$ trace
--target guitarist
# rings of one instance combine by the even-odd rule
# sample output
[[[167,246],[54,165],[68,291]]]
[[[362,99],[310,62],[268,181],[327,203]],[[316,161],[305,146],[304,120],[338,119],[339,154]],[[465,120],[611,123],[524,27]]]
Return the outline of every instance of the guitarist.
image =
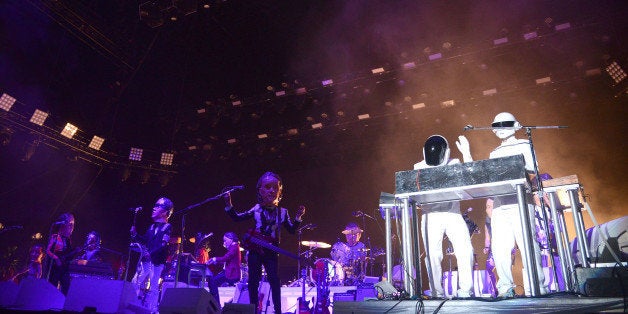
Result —
[[[75,221],[73,213],[64,213],[59,216],[53,227],[59,225],[57,233],[51,235],[51,237],[46,249],[46,253],[49,258],[49,268],[48,279],[55,287],[60,286],[61,292],[66,296],[68,292],[70,283],[69,263],[75,253],[71,241],[71,236],[73,232]]]
[[[153,223],[143,235],[138,235],[133,224],[130,231],[133,241],[142,244],[144,248],[141,257],[141,268],[137,270],[136,281],[140,286],[147,278],[149,281],[149,290],[146,294],[144,299],[146,307],[153,312],[157,312],[158,308],[159,284],[159,280],[163,272],[168,254],[168,245],[172,228],[171,224],[167,223],[169,218],[173,212],[174,208],[173,202],[167,198],[163,197],[158,199],[153,208],[152,212],[152,216]]]
[[[288,210],[279,206],[283,187],[281,178],[277,174],[270,172],[266,172],[259,179],[256,186],[258,203],[247,211],[239,213],[233,208],[230,192],[224,195],[226,213],[235,221],[253,220],[255,224],[252,233],[268,239],[275,245],[279,245],[281,226],[284,226],[289,233],[294,234],[300,226],[305,210],[305,206],[300,206],[293,221],[289,218]],[[266,248],[256,249],[250,248],[248,258],[249,276],[248,280],[249,302],[259,307],[258,289],[262,275],[262,265],[264,266],[270,286],[275,313],[281,313],[280,281],[278,274],[278,254]]]

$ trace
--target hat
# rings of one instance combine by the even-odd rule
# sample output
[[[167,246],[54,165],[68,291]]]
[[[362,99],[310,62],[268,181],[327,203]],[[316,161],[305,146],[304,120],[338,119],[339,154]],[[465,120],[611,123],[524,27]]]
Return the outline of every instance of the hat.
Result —
[[[351,234],[356,234],[361,233],[364,231],[355,223],[351,222],[346,225],[345,230],[342,231],[342,233],[346,235]]]

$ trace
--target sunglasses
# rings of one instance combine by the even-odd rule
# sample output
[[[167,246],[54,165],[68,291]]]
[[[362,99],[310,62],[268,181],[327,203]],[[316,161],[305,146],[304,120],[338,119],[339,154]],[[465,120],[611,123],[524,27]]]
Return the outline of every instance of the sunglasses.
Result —
[[[501,122],[494,122],[490,125],[495,128],[502,127],[514,127],[515,123],[515,121],[505,121]]]

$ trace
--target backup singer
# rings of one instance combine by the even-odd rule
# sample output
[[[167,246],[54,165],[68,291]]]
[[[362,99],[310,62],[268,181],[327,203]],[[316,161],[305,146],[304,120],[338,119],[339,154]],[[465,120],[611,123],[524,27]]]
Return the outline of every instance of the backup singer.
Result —
[[[141,261],[136,274],[132,281],[139,286],[137,290],[140,296],[140,288],[147,279],[149,280],[149,289],[146,293],[144,301],[147,308],[153,312],[157,312],[158,308],[159,283],[166,261],[168,253],[168,245],[172,227],[168,222],[168,220],[174,209],[174,205],[170,199],[163,197],[158,199],[153,208],[152,215],[153,224],[149,228],[144,235],[138,235],[134,226],[131,227],[131,231],[132,240],[143,245]]]
[[[460,201],[421,205],[422,214],[421,227],[423,240],[426,251],[426,263],[429,276],[429,280],[432,297],[441,298],[445,296],[442,281],[442,263],[443,255],[442,246],[443,237],[445,233],[452,244],[456,257],[459,274],[459,288],[457,292],[457,297],[466,298],[473,296],[473,282],[472,278],[473,260],[473,251],[468,228],[460,211]],[[423,148],[423,154],[424,160],[414,165],[414,170],[460,163],[459,159],[450,159],[450,151],[447,140],[439,135],[432,135],[426,141]],[[464,136],[460,136],[456,144],[461,152],[464,148],[468,151],[469,143]],[[463,154],[463,160],[467,162],[472,161],[471,154]]]
[[[50,260],[48,280],[56,287],[59,286],[61,291],[64,295],[67,295],[70,283],[69,264],[73,257],[74,251],[72,246],[71,237],[74,230],[75,221],[73,213],[65,213],[60,215],[55,224],[55,226],[59,226],[58,233],[52,234],[46,250],[46,253]]]
[[[255,220],[254,232],[269,238],[277,245],[280,241],[282,224],[293,235],[302,222],[302,217],[306,210],[304,206],[300,206],[296,214],[294,222],[290,219],[288,209],[278,206],[282,196],[283,186],[281,178],[277,174],[270,172],[266,172],[260,177],[256,186],[257,190],[257,204],[247,211],[239,213],[234,209],[229,192],[224,195],[226,213],[235,221]],[[265,248],[260,250],[250,250],[248,257],[249,274],[248,283],[249,296],[251,304],[258,306],[258,289],[262,274],[262,264],[266,271],[271,290],[275,313],[281,313],[280,281],[278,274],[278,254]]]
[[[223,237],[223,245],[227,250],[225,255],[218,257],[213,257],[207,262],[210,264],[224,263],[224,269],[219,272],[219,273],[212,276],[210,283],[210,292],[218,303],[220,301],[218,287],[225,283],[232,285],[239,281],[241,277],[241,260],[240,247],[237,235],[233,232],[226,232]]]

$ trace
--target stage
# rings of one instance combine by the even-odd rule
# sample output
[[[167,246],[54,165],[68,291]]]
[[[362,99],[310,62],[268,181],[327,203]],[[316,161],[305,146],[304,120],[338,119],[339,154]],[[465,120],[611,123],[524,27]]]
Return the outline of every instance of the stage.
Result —
[[[557,293],[541,297],[529,298],[500,299],[480,298],[457,300],[377,300],[374,294],[354,286],[330,286],[330,313],[361,313],[467,313],[471,311],[479,313],[576,313],[623,312],[625,308],[624,298],[619,297],[588,297],[567,293]],[[7,282],[0,283],[0,312],[30,312],[34,311],[51,312],[148,313],[147,309],[138,306],[138,301],[131,283],[121,281],[84,279],[76,281],[66,297],[44,280],[23,281],[20,285]],[[206,289],[191,287],[181,284],[174,288],[166,285],[162,305],[169,304],[169,309],[160,308],[161,313],[221,313],[217,304],[211,304],[210,296]],[[248,303],[248,292],[241,286],[239,292],[237,287],[219,287],[221,306],[228,308],[224,313],[252,313],[242,310],[245,306],[238,304],[229,307],[229,302]],[[297,298],[302,295],[302,287],[282,287],[282,313],[294,313],[298,308]],[[272,301],[267,302],[267,292],[262,302],[266,305],[262,313],[273,313]],[[316,288],[306,287],[306,300],[311,301],[316,295]],[[168,289],[176,289],[169,293]]]

